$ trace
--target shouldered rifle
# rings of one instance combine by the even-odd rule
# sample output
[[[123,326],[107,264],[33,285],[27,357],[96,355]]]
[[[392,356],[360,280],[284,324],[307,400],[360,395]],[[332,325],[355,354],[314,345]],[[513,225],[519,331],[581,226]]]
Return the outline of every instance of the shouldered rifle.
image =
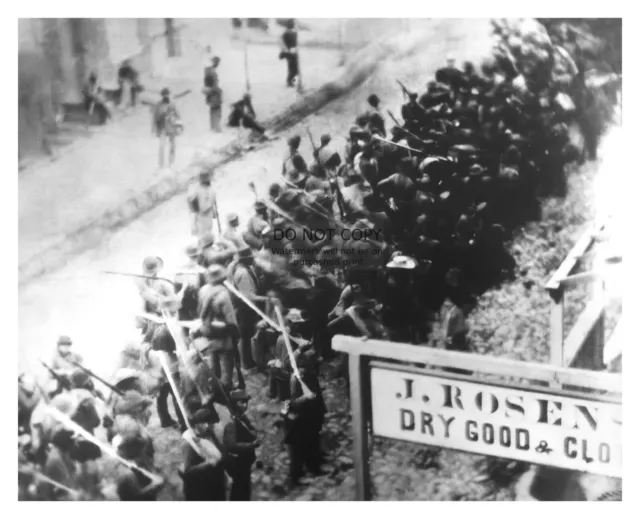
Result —
[[[176,283],[172,281],[167,278],[155,276],[151,276],[140,274],[128,273],[124,272],[110,271],[103,271],[103,273],[113,275],[117,275],[131,277],[135,277],[137,278],[162,280],[167,282],[171,284],[175,287]]]
[[[393,145],[399,148],[405,149],[411,152],[420,153],[420,154],[424,154],[424,152],[420,150],[406,146],[403,145],[383,138],[377,135],[373,135],[373,139]]]
[[[60,387],[66,390],[71,390],[71,385],[69,381],[64,377],[55,372],[48,364],[41,360],[40,359],[40,363],[46,368],[49,373],[58,383]]]
[[[215,216],[216,219],[219,236],[221,239],[222,237],[222,228],[221,226],[219,213],[217,203],[217,199],[214,193],[213,197],[213,201]]]
[[[100,448],[102,452],[112,457],[124,465],[143,474],[153,482],[158,482],[163,481],[161,477],[139,466],[131,460],[126,459],[119,455],[115,449],[110,444],[102,442],[75,422],[69,417],[54,407],[47,406],[46,410],[54,418],[64,426],[91,443]]]
[[[312,145],[314,157],[318,158],[317,157],[317,155],[319,151],[319,149],[315,144],[313,137],[309,128],[310,127],[306,127],[306,131],[309,137],[311,145]]]
[[[405,128],[398,121],[390,110],[387,110],[387,112],[390,117],[396,126],[397,127],[403,132],[407,135],[413,138],[422,143],[427,144],[424,140],[420,138],[416,135]]]
[[[69,362],[76,367],[84,372],[91,377],[97,380],[103,384],[113,392],[123,397],[124,392],[113,385],[107,382],[102,378],[93,372],[93,371],[74,361],[70,360]]]
[[[397,84],[398,83],[402,90],[404,95],[407,97],[409,97],[411,93],[406,87],[400,80],[396,79]]]

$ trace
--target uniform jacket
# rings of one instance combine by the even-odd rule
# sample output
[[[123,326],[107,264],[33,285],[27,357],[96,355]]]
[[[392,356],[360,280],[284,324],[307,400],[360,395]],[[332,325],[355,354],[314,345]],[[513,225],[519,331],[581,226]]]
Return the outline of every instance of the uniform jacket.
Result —
[[[210,108],[219,108],[222,106],[223,98],[223,94],[219,84],[219,77],[216,69],[209,67],[205,70],[204,85],[207,90],[206,101]]]
[[[159,138],[161,135],[177,135],[177,127],[175,123],[179,120],[179,114],[176,106],[171,102],[160,101],[155,107],[153,117],[153,128]]]
[[[238,336],[238,325],[233,304],[228,290],[222,285],[209,285],[201,289],[202,297],[200,307],[200,318],[203,323],[202,331],[204,335],[211,339],[212,347],[214,351],[232,351],[234,346],[234,341]],[[212,321],[217,321],[222,322],[228,325],[227,329],[221,333],[213,332],[210,328]]]
[[[173,285],[167,281],[159,279],[138,279],[137,281],[139,293],[144,302],[144,311],[148,313],[159,313],[158,305],[161,297],[166,297],[173,296],[175,293]]]
[[[82,364],[83,360],[81,356],[73,351],[69,352],[67,356],[62,356],[57,348],[51,361],[50,367],[55,371],[62,375],[68,375],[77,368],[70,361]]]

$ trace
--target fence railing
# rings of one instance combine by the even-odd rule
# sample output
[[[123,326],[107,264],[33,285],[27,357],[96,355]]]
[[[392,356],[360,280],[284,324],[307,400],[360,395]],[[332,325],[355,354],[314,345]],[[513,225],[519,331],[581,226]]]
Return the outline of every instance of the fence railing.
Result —
[[[599,370],[604,369],[605,307],[600,274],[593,272],[582,275],[571,276],[579,262],[590,250],[596,242],[597,237],[604,229],[604,224],[589,229],[584,233],[549,280],[545,287],[552,300],[552,306],[550,318],[550,363],[556,366]],[[601,285],[594,290],[594,295],[565,338],[564,313],[565,291],[574,284],[595,281]]]

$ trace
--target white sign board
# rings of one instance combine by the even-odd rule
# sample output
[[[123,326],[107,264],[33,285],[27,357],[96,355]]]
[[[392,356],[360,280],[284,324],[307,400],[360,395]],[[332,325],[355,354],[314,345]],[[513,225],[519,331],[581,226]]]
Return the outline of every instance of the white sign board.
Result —
[[[371,367],[372,422],[374,435],[463,451],[615,477],[622,477],[621,426],[621,404],[564,396],[557,396],[533,390],[511,388],[448,378],[444,375],[406,372],[390,367]]]

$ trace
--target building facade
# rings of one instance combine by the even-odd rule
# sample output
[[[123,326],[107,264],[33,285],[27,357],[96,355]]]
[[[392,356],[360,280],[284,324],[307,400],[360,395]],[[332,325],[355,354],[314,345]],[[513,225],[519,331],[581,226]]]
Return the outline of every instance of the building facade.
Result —
[[[158,62],[160,56],[167,56],[168,44],[165,37],[167,21],[162,19],[19,19],[19,156],[47,152],[46,135],[55,129],[56,114],[60,114],[64,105],[81,103],[83,86],[90,73],[97,73],[101,85],[107,88],[117,88],[117,70],[123,59],[131,59],[134,66],[144,75],[154,75],[154,63]]]

